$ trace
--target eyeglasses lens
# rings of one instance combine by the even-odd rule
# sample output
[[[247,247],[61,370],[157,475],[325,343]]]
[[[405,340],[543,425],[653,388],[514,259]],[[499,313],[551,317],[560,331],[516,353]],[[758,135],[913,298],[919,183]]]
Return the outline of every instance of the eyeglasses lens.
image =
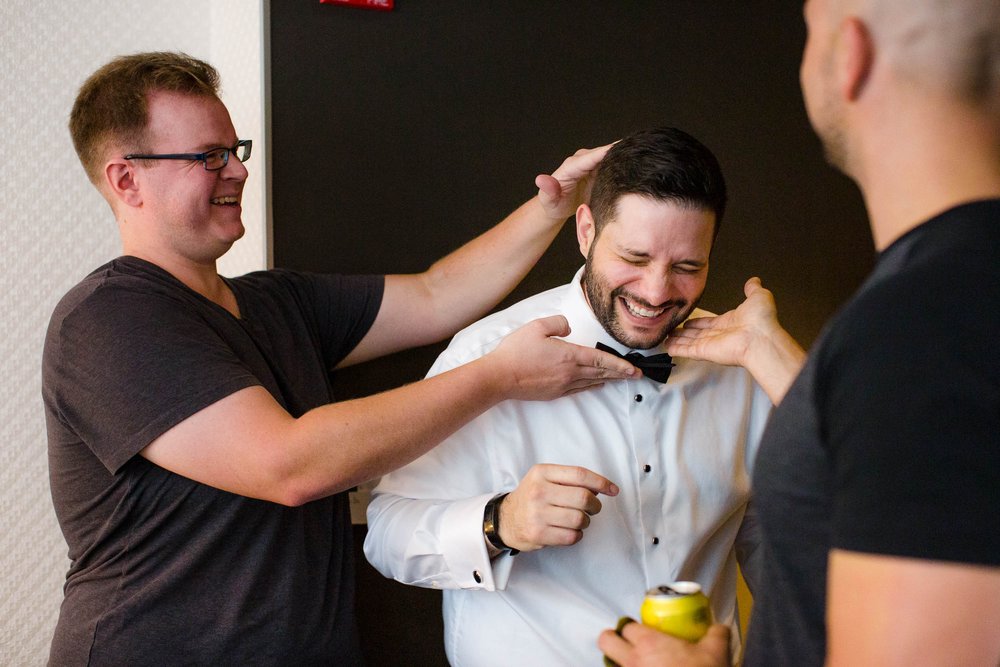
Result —
[[[245,144],[242,142],[232,149],[227,149],[221,148],[205,153],[205,168],[210,171],[219,170],[226,166],[231,152],[240,162],[245,162],[250,156],[251,145],[248,140]]]

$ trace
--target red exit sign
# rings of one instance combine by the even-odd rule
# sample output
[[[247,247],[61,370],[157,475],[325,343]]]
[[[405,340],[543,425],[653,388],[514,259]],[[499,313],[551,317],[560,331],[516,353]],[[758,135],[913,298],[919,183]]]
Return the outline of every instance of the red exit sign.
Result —
[[[357,7],[387,11],[393,10],[394,0],[320,0],[321,4],[330,4]]]

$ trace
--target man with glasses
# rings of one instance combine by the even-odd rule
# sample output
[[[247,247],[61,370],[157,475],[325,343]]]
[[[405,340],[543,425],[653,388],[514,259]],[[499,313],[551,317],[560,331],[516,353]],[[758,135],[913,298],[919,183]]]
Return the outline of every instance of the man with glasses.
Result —
[[[605,149],[580,152],[550,176],[539,176],[540,194],[488,232],[417,275],[369,276],[313,275],[277,270],[223,279],[215,263],[244,233],[240,203],[252,142],[239,139],[218,93],[218,75],[210,65],[180,54],[150,53],[118,58],[91,75],[78,94],[69,122],[74,144],[90,179],[109,203],[118,223],[124,254],[91,273],[61,300],[52,317],[44,349],[43,381],[53,502],[72,559],[50,659],[52,665],[231,664],[275,665],[358,664],[361,660],[353,614],[353,578],[346,490],[417,457],[487,407],[508,398],[547,399],[639,372],[615,356],[552,339],[569,331],[561,317],[534,322],[511,335],[492,355],[448,374],[364,399],[332,403],[329,370],[442,339],[501,300],[530,268],[584,195],[588,174]]]

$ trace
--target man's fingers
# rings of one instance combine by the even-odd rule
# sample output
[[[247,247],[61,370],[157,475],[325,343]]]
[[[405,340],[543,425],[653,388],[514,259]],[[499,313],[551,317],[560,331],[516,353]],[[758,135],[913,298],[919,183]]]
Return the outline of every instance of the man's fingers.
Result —
[[[631,644],[636,645],[651,638],[664,647],[670,646],[671,650],[659,650],[659,656],[674,656],[679,659],[685,655],[694,657],[696,653],[700,659],[697,664],[729,665],[730,637],[731,632],[729,627],[723,624],[715,624],[710,626],[704,637],[694,645],[685,640],[662,633],[649,626],[637,623],[628,623],[621,630],[620,635]]]
[[[758,290],[763,288],[762,282],[759,277],[750,277],[745,283],[744,288],[744,292],[745,296],[750,297],[752,293]]]
[[[641,377],[641,372],[625,360],[589,347],[566,342],[562,337],[570,334],[570,328],[564,315],[556,315],[531,321],[507,335],[487,357],[501,371],[497,374],[506,397],[522,400],[550,400],[607,381]]]
[[[524,326],[530,326],[540,329],[545,336],[552,337],[560,337],[568,335],[571,331],[566,317],[562,315],[552,315],[534,320]]]
[[[561,195],[562,191],[562,187],[558,180],[552,176],[547,174],[539,174],[535,179],[535,184],[538,188],[541,194],[553,200],[557,200]]]
[[[564,207],[575,206],[587,199],[590,187],[589,177],[602,159],[611,144],[602,147],[580,149],[564,160],[560,166],[551,174],[540,174],[535,177],[535,184],[539,190],[539,197],[546,208],[552,207],[552,213]]]
[[[561,341],[554,341],[563,346],[566,354],[565,360],[575,363],[577,380],[586,383],[594,380],[598,381],[640,377],[642,372],[629,362],[624,359],[613,354],[589,347]],[[553,327],[555,323],[550,324],[546,321],[554,318],[545,318],[537,321],[539,327]],[[549,334],[553,337],[566,334]]]
[[[574,493],[572,489],[584,490],[594,494],[601,494],[612,496],[619,494],[619,488],[610,480],[603,476],[584,467],[548,464],[543,464],[538,467],[545,480],[561,486],[566,487],[567,494],[565,500],[568,506],[584,509],[584,505],[593,509],[596,501],[596,510],[588,513],[595,514],[600,508],[600,502],[590,495],[594,502],[589,502],[587,495],[578,492]]]
[[[605,661],[605,665],[620,665],[625,663],[630,656],[633,649],[630,643],[624,639],[614,630],[610,629],[606,629],[599,635],[597,644],[599,648],[606,657]]]
[[[572,509],[556,506],[547,506],[542,512],[545,523],[551,530],[564,531],[568,534],[573,533],[577,539],[580,533],[588,528],[591,522],[591,513],[577,509]]]
[[[711,317],[705,317],[691,318],[685,321],[682,325],[671,332],[670,336],[682,336],[686,333],[692,333],[702,329],[711,328],[718,317],[713,316]]]
[[[531,544],[542,546],[567,546],[575,544],[584,537],[584,531],[590,526],[591,518],[589,514],[579,509],[574,509],[541,503],[537,505],[532,505],[523,516],[522,530],[520,536]]]
[[[698,643],[698,647],[705,650],[701,655],[710,656],[713,660],[713,664],[720,665],[727,665],[731,664],[731,631],[729,626],[721,624],[715,624],[710,626],[706,634]]]
[[[593,148],[583,148],[578,150],[560,166],[553,175],[556,176],[563,175],[571,178],[575,180],[581,176],[592,171],[604,157],[608,150],[613,144],[609,144]]]
[[[565,350],[573,357],[566,357],[575,361],[584,379],[596,378],[607,379],[620,379],[637,375],[639,371],[632,364],[617,356],[591,347],[584,346],[559,340],[557,344],[567,346]],[[554,315],[535,319],[524,327],[533,327],[549,338],[560,338],[568,335],[572,332],[564,315]]]
[[[728,626],[719,624],[711,626],[705,636],[696,644],[663,633],[649,626],[634,622],[621,623],[631,619],[622,619],[615,630],[606,629],[598,636],[597,645],[608,658],[620,664],[626,664],[633,660],[645,665],[714,665],[720,667],[731,664],[729,651],[730,633]]]
[[[559,181],[566,181],[575,182],[592,172],[604,157],[607,151],[613,144],[592,148],[582,148],[575,151],[573,155],[566,158],[558,168],[552,173],[552,177]]]
[[[610,379],[614,378],[618,379],[637,376],[641,373],[635,366],[622,358],[610,353],[581,346],[576,346],[580,348],[581,366],[595,368],[595,377]]]
[[[568,546],[580,541],[591,522],[591,516],[600,512],[602,506],[596,494],[617,495],[619,488],[605,477],[583,467],[557,464],[535,464],[526,474],[516,489],[506,497],[500,507],[503,537],[506,543],[522,551],[528,551],[547,546]]]

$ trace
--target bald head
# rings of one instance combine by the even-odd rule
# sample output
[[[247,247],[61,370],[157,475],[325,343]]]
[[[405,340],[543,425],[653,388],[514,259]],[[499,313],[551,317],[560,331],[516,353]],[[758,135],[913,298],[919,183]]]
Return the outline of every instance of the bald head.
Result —
[[[901,79],[911,85],[975,105],[1000,106],[1000,0],[841,0],[830,0],[830,6],[841,5],[835,11],[856,13],[866,24],[880,53]]]
[[[801,76],[807,111],[832,163],[858,183],[866,202],[877,247],[882,249],[920,221],[960,203],[1000,196],[1000,0],[807,0],[805,12],[809,36],[803,56]]]

